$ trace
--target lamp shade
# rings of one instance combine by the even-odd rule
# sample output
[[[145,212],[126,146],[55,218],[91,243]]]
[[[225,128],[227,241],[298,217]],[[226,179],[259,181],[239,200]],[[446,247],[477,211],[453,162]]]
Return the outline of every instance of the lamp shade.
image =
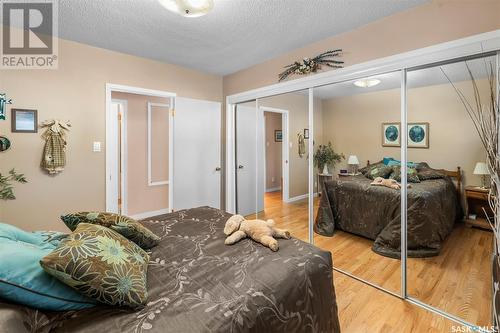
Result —
[[[359,165],[359,161],[356,155],[350,155],[348,159],[348,165]]]
[[[473,172],[474,175],[488,175],[490,174],[487,166],[486,163],[482,162],[477,162]]]

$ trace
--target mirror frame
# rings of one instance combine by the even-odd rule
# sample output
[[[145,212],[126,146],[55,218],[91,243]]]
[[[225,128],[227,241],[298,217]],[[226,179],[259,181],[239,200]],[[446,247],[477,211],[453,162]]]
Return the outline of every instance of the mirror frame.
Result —
[[[327,85],[364,78],[389,72],[401,71],[401,133],[407,133],[407,72],[419,69],[481,57],[496,55],[497,93],[497,99],[500,100],[498,77],[500,70],[500,29],[498,30],[424,48],[339,69],[276,84],[232,95],[226,97],[226,131],[225,210],[234,214],[234,173],[235,169],[234,150],[234,116],[235,104],[267,97],[308,89],[309,93],[309,125],[310,137],[314,137],[313,115],[314,88]],[[407,197],[407,137],[403,134],[401,142],[401,182],[402,186],[401,193],[401,294],[394,293],[350,274],[345,274],[355,279],[442,316],[453,321],[474,329],[479,329],[476,325],[423,302],[408,295],[407,280]],[[308,174],[309,180],[309,243],[314,244],[313,230],[314,216],[313,201],[314,197],[313,188],[313,162],[310,157]],[[313,151],[313,140],[309,140],[309,151]]]

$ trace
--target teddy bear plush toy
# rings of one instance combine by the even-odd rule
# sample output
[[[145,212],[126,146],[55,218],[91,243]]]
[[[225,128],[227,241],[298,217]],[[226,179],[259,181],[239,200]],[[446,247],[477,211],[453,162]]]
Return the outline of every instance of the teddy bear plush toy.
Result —
[[[376,177],[371,184],[372,185],[379,186],[383,186],[395,189],[400,189],[400,185],[396,180],[392,179],[385,179],[381,177]]]
[[[385,179],[381,177],[376,177],[371,184],[371,185],[378,186],[384,186],[390,188],[396,189],[400,189],[402,185],[395,180],[393,179]],[[408,184],[408,188],[412,187],[410,186],[412,185]]]
[[[274,228],[274,221],[270,219],[266,221],[262,220],[246,220],[242,215],[235,215],[228,219],[225,225],[224,232],[227,237],[225,241],[225,245],[231,245],[236,243],[242,239],[248,237],[261,244],[268,247],[273,251],[278,251],[279,247],[278,242],[274,237],[286,239],[290,239],[290,233],[285,230]]]

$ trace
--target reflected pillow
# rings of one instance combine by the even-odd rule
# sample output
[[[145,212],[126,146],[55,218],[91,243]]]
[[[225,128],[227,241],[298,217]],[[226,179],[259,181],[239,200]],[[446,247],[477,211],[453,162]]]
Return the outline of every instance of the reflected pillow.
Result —
[[[419,168],[418,171],[418,178],[422,181],[433,179],[440,179],[445,177],[446,175],[443,173],[439,171],[429,168]]]
[[[419,179],[417,170],[414,168],[407,167],[407,181],[410,183],[420,183],[420,179]],[[389,179],[393,179],[397,181],[397,182],[401,182],[401,167],[399,166],[393,166],[392,168],[392,172]]]
[[[80,223],[88,223],[95,224],[110,228],[132,241],[144,249],[149,249],[159,244],[160,238],[137,221],[127,216],[103,212],[78,212],[61,216],[62,220],[70,230],[74,231],[79,224]]]
[[[0,223],[0,297],[11,302],[42,310],[57,311],[77,310],[95,306],[97,302],[80,294],[45,272],[39,263],[42,258],[53,251],[58,243],[68,235],[55,232],[40,232],[32,233],[24,231],[11,225]]]
[[[380,162],[373,163],[366,166],[358,170],[361,174],[366,175],[366,174],[372,167],[376,166],[380,166],[384,165],[383,162],[384,161],[378,161]]]
[[[387,178],[391,173],[393,171],[391,167],[386,166],[382,164],[380,165],[376,164],[376,165],[371,166],[365,174],[365,176],[373,180],[374,179],[378,177]]]
[[[143,307],[147,301],[146,277],[149,258],[148,254],[134,243],[110,229],[102,226],[85,223],[80,223],[74,232],[69,235],[54,251],[44,257],[40,262],[44,270],[64,283],[85,295],[99,301],[110,305],[127,306],[134,308]]]
[[[388,162],[395,161],[395,159],[391,157],[384,157],[382,161],[384,165],[388,165],[390,163]]]
[[[384,164],[388,166],[399,166],[401,165],[401,161],[390,158],[390,160],[387,160],[387,164],[386,161],[387,158],[384,158]],[[419,166],[419,163],[411,162],[407,162],[407,167],[416,168]]]

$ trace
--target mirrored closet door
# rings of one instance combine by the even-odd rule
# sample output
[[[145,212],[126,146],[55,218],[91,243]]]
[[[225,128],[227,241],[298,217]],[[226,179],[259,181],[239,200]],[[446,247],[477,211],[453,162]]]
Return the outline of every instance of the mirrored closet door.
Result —
[[[234,106],[235,135],[235,194],[235,212],[249,218],[254,218],[256,213],[262,209],[262,201],[259,200],[258,191],[259,186],[257,168],[257,162],[258,158],[256,138],[258,123],[257,104],[255,100],[238,104]]]
[[[257,213],[258,219],[273,219],[276,227],[288,230],[293,237],[308,242],[309,218],[309,190],[308,171],[309,155],[308,131],[309,105],[308,90],[294,92],[258,99],[258,120],[257,140],[258,162],[257,169],[259,186],[257,185],[259,206]]]
[[[473,119],[476,115],[468,113],[463,103],[467,103],[475,109],[476,103],[486,108],[491,101],[491,88],[489,79],[496,71],[495,55],[411,70],[407,74],[407,110],[408,126],[407,137],[408,143],[407,154],[408,158],[407,173],[408,177],[407,204],[407,283],[409,296],[474,325],[491,326],[492,272],[493,233],[487,220],[492,214],[488,204],[489,180],[485,149],[477,132]]]
[[[399,171],[401,148],[400,127],[401,111],[401,83],[402,74],[398,71],[314,88],[314,130],[315,134],[314,154],[315,192],[314,241],[315,245],[332,253],[334,268],[375,285],[397,295],[401,295],[401,192],[399,186]]]

